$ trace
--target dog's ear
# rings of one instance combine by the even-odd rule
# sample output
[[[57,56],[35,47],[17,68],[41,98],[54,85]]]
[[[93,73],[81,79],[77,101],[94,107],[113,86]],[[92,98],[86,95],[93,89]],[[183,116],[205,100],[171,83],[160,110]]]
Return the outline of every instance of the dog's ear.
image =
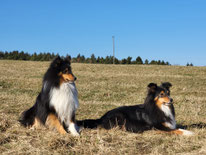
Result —
[[[153,83],[150,83],[148,86],[148,91],[151,92],[155,92],[157,88],[157,84]]]
[[[52,65],[54,65],[56,67],[61,65],[62,60],[60,56],[59,55],[53,60]]]
[[[172,87],[172,84],[168,82],[165,82],[161,84],[161,87],[165,88],[166,90],[170,91],[170,87]]]
[[[67,62],[67,63],[71,64],[71,56],[69,55],[67,55],[65,59]]]

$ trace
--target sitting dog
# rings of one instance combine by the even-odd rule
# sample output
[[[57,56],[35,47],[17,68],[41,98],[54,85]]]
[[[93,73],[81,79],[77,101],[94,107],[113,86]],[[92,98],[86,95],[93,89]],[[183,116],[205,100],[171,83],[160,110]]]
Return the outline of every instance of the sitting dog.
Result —
[[[61,134],[65,134],[67,130],[70,131],[72,135],[79,136],[79,129],[75,122],[75,112],[79,105],[78,98],[78,93],[74,82],[76,78],[73,74],[70,64],[71,58],[69,57],[65,58],[61,58],[58,56],[51,64],[44,76],[42,87],[41,91],[37,97],[36,102],[31,108],[23,112],[21,117],[19,121],[20,121],[23,126],[37,127],[42,124],[47,125],[52,128],[56,128]]]

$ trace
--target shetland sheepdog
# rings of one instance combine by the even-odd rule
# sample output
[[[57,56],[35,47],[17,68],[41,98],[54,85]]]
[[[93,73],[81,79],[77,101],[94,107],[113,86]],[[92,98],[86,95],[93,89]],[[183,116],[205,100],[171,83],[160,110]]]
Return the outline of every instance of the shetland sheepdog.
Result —
[[[114,127],[119,127],[124,129],[127,131],[137,133],[141,133],[147,130],[153,129],[157,129],[165,132],[183,135],[192,135],[193,133],[189,131],[181,129],[177,129],[176,125],[175,116],[175,112],[173,104],[173,100],[170,96],[170,91],[171,83],[166,82],[158,86],[154,83],[150,83],[148,86],[148,92],[144,104],[137,105],[131,106],[125,106],[119,107],[105,113],[101,118],[97,119],[89,119],[85,120],[77,121],[77,124],[81,127],[94,129],[93,128],[101,127],[106,129],[110,129]]]
[[[41,91],[37,97],[34,105],[29,109],[23,112],[19,121],[23,125],[27,127],[32,127],[37,128],[41,126],[41,125],[45,125],[56,129],[59,133],[64,134],[70,131],[72,135],[76,136],[79,135],[79,128],[75,122],[75,112],[79,105],[78,98],[78,93],[74,82],[76,79],[72,72],[70,64],[71,58],[72,57],[62,58],[58,57],[54,59],[44,76]]]

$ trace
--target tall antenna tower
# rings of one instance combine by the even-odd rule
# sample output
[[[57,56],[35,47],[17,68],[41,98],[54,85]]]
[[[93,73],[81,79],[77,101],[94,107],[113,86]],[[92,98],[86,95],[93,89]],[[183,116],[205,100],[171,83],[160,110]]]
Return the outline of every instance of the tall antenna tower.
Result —
[[[113,64],[115,64],[115,36],[112,36],[113,42]]]

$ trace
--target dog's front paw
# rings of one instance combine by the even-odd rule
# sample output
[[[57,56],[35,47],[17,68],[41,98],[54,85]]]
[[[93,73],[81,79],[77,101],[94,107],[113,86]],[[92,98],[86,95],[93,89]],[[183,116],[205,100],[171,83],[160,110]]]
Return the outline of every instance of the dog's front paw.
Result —
[[[81,135],[77,132],[72,132],[70,133],[74,136],[79,136]]]
[[[182,131],[182,135],[189,136],[191,136],[195,134],[191,131],[186,130],[182,129],[178,129],[181,131]]]
[[[76,124],[72,123],[70,125],[69,123],[69,128],[68,129],[73,136],[80,136],[79,131],[80,129]]]

